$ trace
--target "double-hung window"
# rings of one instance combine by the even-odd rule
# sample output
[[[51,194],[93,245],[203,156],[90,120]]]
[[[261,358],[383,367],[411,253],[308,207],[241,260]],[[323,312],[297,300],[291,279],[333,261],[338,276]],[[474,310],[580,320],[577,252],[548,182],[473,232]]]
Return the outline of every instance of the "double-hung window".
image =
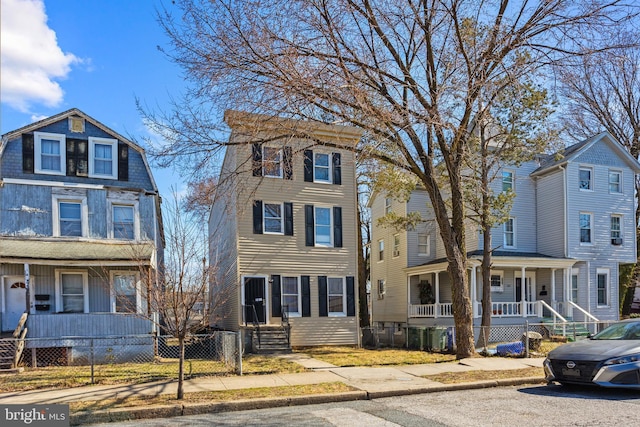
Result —
[[[609,192],[612,193],[622,193],[622,173],[619,171],[614,171],[610,170],[609,173]]]
[[[283,234],[283,205],[276,203],[264,203],[263,206],[264,212],[263,216],[264,224],[264,234]]]
[[[117,166],[117,157],[118,143],[115,139],[91,137],[89,139],[89,176],[97,178],[116,179],[118,178]]]
[[[313,176],[314,182],[331,183],[331,162],[330,155],[325,153],[319,153],[315,152],[314,155],[314,172]]]
[[[504,225],[504,247],[509,248],[515,248],[515,218],[508,218]]]
[[[503,171],[502,174],[502,191],[504,192],[513,191],[514,189],[514,173],[511,171]]]
[[[428,256],[430,253],[430,243],[429,234],[425,233],[418,233],[417,240],[418,238],[418,255],[421,256]]]
[[[593,190],[593,184],[592,180],[593,172],[592,168],[582,167],[579,170],[579,189],[582,190],[589,190],[589,191]]]
[[[618,245],[622,243],[622,219],[620,215],[612,215],[610,218],[610,236],[613,244]]]
[[[344,278],[332,278],[330,276],[327,280],[328,288],[328,316],[346,316],[346,287]]]
[[[290,277],[284,276],[282,279],[282,311],[286,310],[291,316],[301,316],[301,298],[299,278],[297,277]]]
[[[392,254],[394,258],[399,256],[400,254],[400,236],[399,234],[395,234],[393,237],[393,254]]]
[[[268,177],[274,177],[281,178],[283,177],[282,158],[282,150],[275,147],[271,147],[263,146],[262,160],[263,172],[263,176]]]
[[[383,261],[384,259],[384,240],[382,239],[381,238],[378,242],[378,261]]]
[[[588,244],[592,243],[592,214],[588,213],[580,213],[579,216],[580,238],[580,243]]]
[[[503,290],[503,272],[501,271],[491,271],[490,276],[491,291],[494,292],[502,292]]]
[[[88,276],[86,271],[68,271],[56,270],[57,306],[57,311],[67,313],[85,313],[89,311],[88,298]]]
[[[609,277],[609,273],[608,269],[597,269],[597,306],[608,306],[608,291]]]
[[[315,207],[315,244],[319,246],[326,246],[330,247],[333,246],[332,230],[333,228],[332,221],[331,208],[323,207]]]
[[[116,239],[135,240],[135,211],[134,206],[128,205],[117,205],[115,204],[112,206],[113,210],[112,214],[113,216],[113,237]]]
[[[65,175],[66,149],[66,137],[62,134],[58,134],[39,132],[34,132],[34,169],[35,173],[58,175]]]
[[[71,236],[82,237],[82,203],[78,201],[59,201],[58,207],[59,217],[59,236]]]
[[[392,198],[388,197],[386,198],[385,199],[385,214],[389,214],[392,210]]]

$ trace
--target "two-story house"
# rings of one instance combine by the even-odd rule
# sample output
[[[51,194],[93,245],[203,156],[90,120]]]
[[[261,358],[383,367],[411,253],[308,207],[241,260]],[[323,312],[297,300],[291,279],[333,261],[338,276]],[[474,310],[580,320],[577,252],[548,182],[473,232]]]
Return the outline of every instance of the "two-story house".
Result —
[[[491,184],[493,192],[514,191],[515,197],[508,220],[492,230],[492,266],[491,275],[492,325],[540,322],[544,317],[555,316],[556,320],[616,320],[619,316],[618,286],[619,265],[636,261],[635,177],[640,171],[640,165],[609,133],[602,133],[551,155],[544,155],[515,167],[503,165]],[[398,326],[453,326],[451,286],[447,272],[447,263],[429,199],[425,191],[416,189],[406,203],[384,194],[377,195],[370,202],[373,222],[371,271],[373,320]],[[466,231],[469,281],[475,324],[480,324],[482,288],[481,266],[483,242],[482,233],[470,223]],[[396,230],[380,226],[376,220],[391,211],[404,215],[418,211],[424,220],[412,230]]]
[[[150,334],[153,329],[146,297],[148,283],[142,284],[141,271],[154,268],[164,255],[159,193],[142,148],[78,109],[71,109],[3,135],[0,150],[0,288],[1,331],[14,331],[24,313],[27,313],[27,338],[33,338],[28,345],[60,350],[61,358],[74,359],[72,344],[58,337],[103,337],[117,335]],[[146,343],[144,351],[154,350]]]
[[[232,331],[251,329],[253,323],[264,326],[280,325],[282,312],[287,313],[291,327],[290,342],[292,346],[307,346],[339,344],[353,345],[358,343],[357,294],[356,286],[357,270],[357,221],[354,148],[361,135],[360,131],[350,127],[312,123],[239,112],[227,111],[224,118],[231,132],[209,221],[210,257],[218,272],[216,283],[211,286],[212,325]]]

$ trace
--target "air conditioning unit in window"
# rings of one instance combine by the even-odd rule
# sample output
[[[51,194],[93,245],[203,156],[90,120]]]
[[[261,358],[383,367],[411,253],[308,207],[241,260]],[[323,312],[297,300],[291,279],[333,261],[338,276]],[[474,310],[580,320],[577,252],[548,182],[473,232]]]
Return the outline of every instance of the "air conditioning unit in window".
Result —
[[[610,240],[613,246],[614,245],[618,246],[623,244],[623,239],[621,238],[614,238]]]
[[[400,251],[399,250],[397,251],[393,251],[393,257],[398,257],[400,255]]]

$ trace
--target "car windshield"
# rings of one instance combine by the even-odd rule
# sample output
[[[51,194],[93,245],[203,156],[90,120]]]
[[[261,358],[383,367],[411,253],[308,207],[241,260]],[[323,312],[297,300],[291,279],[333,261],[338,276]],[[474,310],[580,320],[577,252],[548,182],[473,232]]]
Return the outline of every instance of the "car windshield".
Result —
[[[640,340],[640,322],[623,322],[611,325],[596,335],[591,339],[598,340]]]

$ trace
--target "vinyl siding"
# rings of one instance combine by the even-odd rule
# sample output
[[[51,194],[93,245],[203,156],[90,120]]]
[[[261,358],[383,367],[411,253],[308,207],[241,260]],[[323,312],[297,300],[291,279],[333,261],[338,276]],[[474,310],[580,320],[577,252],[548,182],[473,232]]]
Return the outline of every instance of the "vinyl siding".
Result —
[[[537,238],[538,252],[550,256],[561,257],[565,256],[565,228],[568,222],[564,219],[565,193],[564,176],[562,170],[558,170],[537,178],[537,195],[536,199],[537,205],[535,210],[538,219],[537,223],[538,225]]]

